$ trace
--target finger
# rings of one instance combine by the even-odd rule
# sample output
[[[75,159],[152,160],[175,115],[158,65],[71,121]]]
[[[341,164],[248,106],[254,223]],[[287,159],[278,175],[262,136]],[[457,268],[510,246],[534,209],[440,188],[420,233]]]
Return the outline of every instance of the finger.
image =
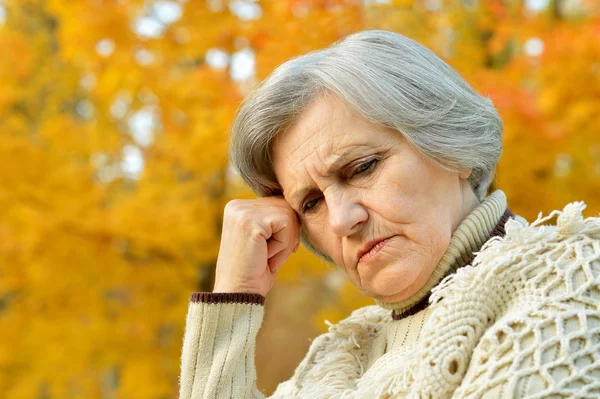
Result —
[[[285,250],[280,252],[268,260],[269,267],[272,272],[277,273],[281,267],[289,257],[291,255],[291,251],[288,249]]]
[[[267,240],[267,258],[270,258],[277,254],[283,250],[288,246],[285,242],[279,241],[276,237],[272,236],[271,238]]]
[[[277,231],[273,231],[273,235],[269,238],[284,244],[284,248],[288,246],[290,251],[293,250],[294,245],[299,241],[298,232],[293,228],[294,222],[285,221],[280,223],[281,225],[285,225],[285,227]],[[273,255],[279,252],[279,250],[274,250]],[[280,250],[279,246],[276,247]],[[269,257],[272,255],[270,253]]]

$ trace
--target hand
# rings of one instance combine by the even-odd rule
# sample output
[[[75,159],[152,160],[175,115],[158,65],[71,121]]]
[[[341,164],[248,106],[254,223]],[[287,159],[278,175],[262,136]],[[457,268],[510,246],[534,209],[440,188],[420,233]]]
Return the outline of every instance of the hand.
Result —
[[[241,292],[256,293],[265,296],[272,286],[278,271],[291,254],[298,251],[301,223],[298,215],[282,196],[272,196],[252,200],[236,199],[227,203],[224,209],[223,227],[216,269],[214,292]]]

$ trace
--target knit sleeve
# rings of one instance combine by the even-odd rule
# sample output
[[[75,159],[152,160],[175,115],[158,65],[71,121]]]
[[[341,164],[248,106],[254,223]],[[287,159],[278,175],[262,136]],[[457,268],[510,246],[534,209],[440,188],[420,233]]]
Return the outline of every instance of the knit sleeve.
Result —
[[[256,373],[254,361],[256,336],[262,324],[264,311],[264,297],[257,294],[233,293],[204,293],[196,292],[191,294],[186,323],[181,360],[180,390],[179,399],[203,399],[220,397],[235,398],[265,398],[256,388]],[[286,391],[288,385],[283,384],[271,398],[287,398]]]

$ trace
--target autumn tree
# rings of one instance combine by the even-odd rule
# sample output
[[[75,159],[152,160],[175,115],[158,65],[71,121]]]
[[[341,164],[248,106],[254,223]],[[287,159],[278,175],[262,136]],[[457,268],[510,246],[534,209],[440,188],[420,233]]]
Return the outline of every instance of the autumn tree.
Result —
[[[529,219],[574,200],[586,200],[588,215],[596,215],[600,206],[600,40],[600,17],[596,1],[552,0],[535,9],[520,0],[413,0],[375,1],[330,0],[233,1],[99,0],[84,1],[0,0],[0,158],[4,161],[0,173],[0,319],[0,390],[5,398],[171,398],[177,396],[180,352],[189,292],[212,290],[224,205],[229,199],[253,196],[227,165],[227,131],[237,106],[249,90],[286,59],[324,47],[353,32],[370,28],[392,29],[425,44],[455,67],[480,92],[492,98],[505,122],[505,146],[495,185],[507,193],[511,209]],[[269,392],[291,372],[307,348],[309,338],[327,328],[323,320],[337,321],[354,308],[373,302],[363,297],[334,269],[302,250],[289,259],[268,299],[267,314],[259,339],[257,360],[260,387]],[[277,365],[268,360],[278,353]]]

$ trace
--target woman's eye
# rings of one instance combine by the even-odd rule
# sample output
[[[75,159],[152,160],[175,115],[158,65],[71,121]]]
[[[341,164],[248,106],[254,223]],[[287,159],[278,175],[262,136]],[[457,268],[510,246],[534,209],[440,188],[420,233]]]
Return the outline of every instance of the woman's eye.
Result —
[[[379,161],[376,159],[372,159],[358,166],[355,170],[352,176],[356,175],[357,174],[363,173],[373,168],[371,167],[376,164]]]
[[[319,199],[320,198],[316,198],[306,203],[303,207],[302,212],[305,213],[310,212],[316,205]]]
[[[379,160],[377,159],[372,159],[359,165],[354,171],[351,177],[355,175],[367,172],[372,170]],[[316,198],[306,203],[302,208],[302,213],[309,213],[314,210],[318,203],[321,198]]]

